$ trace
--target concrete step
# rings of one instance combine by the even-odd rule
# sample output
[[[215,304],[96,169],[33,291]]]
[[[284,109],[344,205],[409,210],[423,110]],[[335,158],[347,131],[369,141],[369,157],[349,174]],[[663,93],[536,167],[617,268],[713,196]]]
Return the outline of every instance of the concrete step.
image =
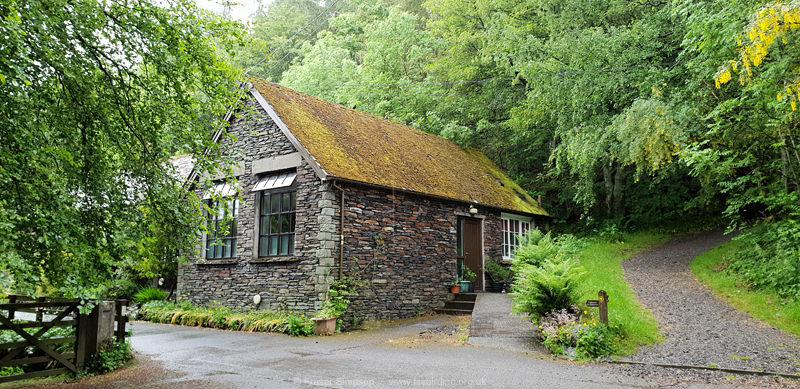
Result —
[[[475,303],[474,301],[462,301],[452,300],[450,301],[446,301],[444,308],[448,309],[467,310],[472,311],[474,307]]]
[[[470,315],[472,314],[472,310],[455,309],[439,308],[438,309],[434,309],[434,312],[439,314],[454,315]]]
[[[456,293],[458,294],[453,294],[453,301],[472,301],[472,302],[476,301],[477,295],[476,293]]]

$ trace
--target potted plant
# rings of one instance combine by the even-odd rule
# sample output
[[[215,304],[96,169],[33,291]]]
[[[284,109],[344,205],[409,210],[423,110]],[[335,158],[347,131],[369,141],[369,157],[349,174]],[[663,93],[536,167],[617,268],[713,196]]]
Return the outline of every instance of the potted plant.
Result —
[[[315,325],[315,334],[320,335],[329,335],[335,332],[338,318],[347,310],[350,300],[346,296],[357,293],[359,289],[369,287],[369,281],[361,279],[360,273],[353,276],[346,275],[330,284],[324,301],[320,309],[311,320]]]
[[[461,282],[461,292],[465,292],[474,293],[474,282],[478,276],[464,265],[462,268],[463,279]],[[466,290],[464,290],[466,286]]]
[[[455,294],[460,292],[460,282],[457,277],[456,281],[448,284],[447,285],[450,289],[450,293],[451,293]]]
[[[511,272],[510,268],[504,266],[497,261],[491,259],[486,262],[483,271],[492,279],[489,283],[488,291],[493,292],[502,292],[505,286],[505,282],[509,277]]]
[[[334,333],[336,329],[336,321],[346,308],[350,300],[343,300],[338,303],[334,303],[330,298],[326,299],[321,308],[316,314],[314,318],[310,319],[315,325],[314,333],[317,335],[330,335]],[[344,309],[336,307],[342,304],[344,305]],[[347,301],[347,303],[343,303],[343,301]]]

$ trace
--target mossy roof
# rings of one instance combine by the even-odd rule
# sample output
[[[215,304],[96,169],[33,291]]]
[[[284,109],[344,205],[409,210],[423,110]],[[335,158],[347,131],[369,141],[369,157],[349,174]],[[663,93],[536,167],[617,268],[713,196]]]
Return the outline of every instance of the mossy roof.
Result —
[[[463,149],[452,141],[366,113],[308,95],[262,80],[252,79],[251,83],[272,107],[289,130],[330,177],[452,199],[512,211],[549,216],[532,198],[481,152],[473,149]]]

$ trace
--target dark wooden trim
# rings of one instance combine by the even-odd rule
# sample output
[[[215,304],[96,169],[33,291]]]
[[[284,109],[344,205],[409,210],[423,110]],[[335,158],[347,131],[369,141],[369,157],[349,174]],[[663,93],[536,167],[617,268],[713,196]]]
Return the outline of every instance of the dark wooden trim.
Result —
[[[53,327],[66,327],[75,325],[75,320],[66,320],[68,321],[50,322],[31,322],[23,323],[16,325],[22,328],[38,328],[49,329]],[[0,325],[0,330],[12,330],[14,329],[9,327],[4,325]]]
[[[5,310],[10,309],[16,310],[36,308],[68,307],[76,307],[80,304],[77,302],[32,302],[28,303],[18,303],[0,304],[0,308]]]
[[[44,339],[39,342],[47,345],[51,344],[66,343],[77,341],[75,335],[70,337]],[[24,340],[19,342],[15,342],[0,344],[0,350],[4,350],[28,347],[30,344]]]
[[[124,342],[126,334],[126,325],[128,321],[128,317],[125,311],[129,303],[128,299],[118,299],[115,304],[116,308],[115,322],[117,323],[116,334],[115,332],[117,342]]]
[[[16,375],[0,377],[0,383],[10,382],[20,380],[34,378],[44,377],[63,374],[72,372],[67,368],[59,368],[57,369],[53,369]]]
[[[26,332],[18,325],[12,322],[4,316],[0,314],[0,323],[13,330],[20,336],[29,341],[31,345],[40,349],[60,363],[74,372],[78,370],[74,364],[50,348],[41,344],[37,337]]]
[[[38,357],[34,357],[19,359],[15,359],[3,365],[6,366],[24,365],[27,364],[40,363],[54,361],[53,357],[47,356],[42,356]],[[63,357],[67,359],[72,359],[76,356],[74,352],[59,354]]]

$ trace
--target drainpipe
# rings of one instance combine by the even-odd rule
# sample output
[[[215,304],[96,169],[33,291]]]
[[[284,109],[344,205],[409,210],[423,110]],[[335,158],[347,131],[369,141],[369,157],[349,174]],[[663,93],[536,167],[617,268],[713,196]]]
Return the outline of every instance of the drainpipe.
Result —
[[[344,209],[344,198],[345,194],[344,189],[336,185],[336,181],[332,181],[332,186],[337,189],[341,191],[340,216],[340,244],[339,267],[339,279],[341,280],[343,276],[343,256],[344,234],[344,216],[345,218]]]

